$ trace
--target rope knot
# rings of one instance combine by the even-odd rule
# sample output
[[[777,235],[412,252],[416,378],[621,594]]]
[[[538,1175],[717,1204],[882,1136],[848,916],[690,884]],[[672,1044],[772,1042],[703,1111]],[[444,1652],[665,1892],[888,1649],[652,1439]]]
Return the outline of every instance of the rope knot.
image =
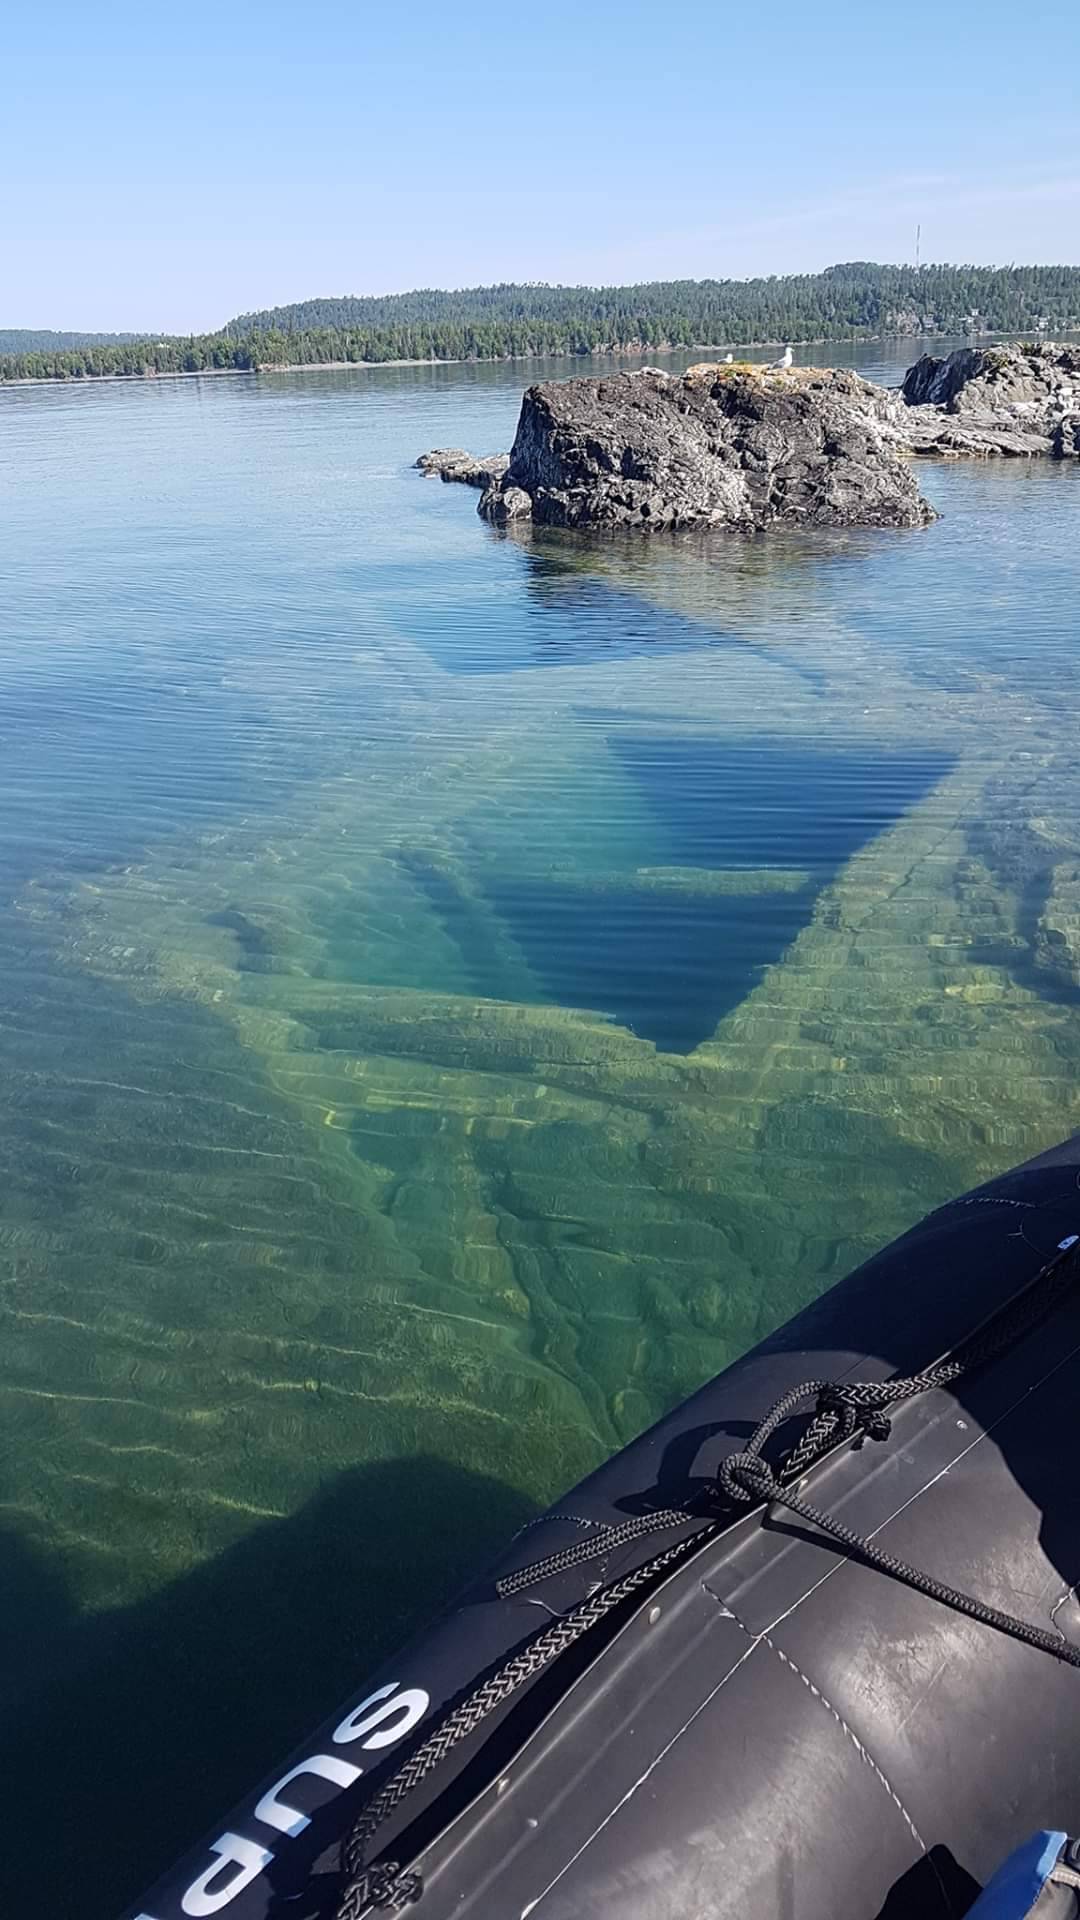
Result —
[[[877,1441],[887,1440],[891,1433],[891,1420],[880,1408],[869,1406],[856,1399],[851,1390],[837,1383],[827,1383],[818,1393],[815,1410],[817,1416],[831,1417],[835,1423],[832,1436],[833,1442],[846,1440],[856,1433]]]
[[[778,1487],[772,1467],[758,1455],[744,1452],[730,1455],[721,1463],[718,1476],[720,1486],[730,1498],[740,1503],[757,1503],[770,1501]]]
[[[891,1436],[891,1419],[881,1410],[865,1409],[857,1415],[859,1425],[866,1436],[875,1441],[885,1441]]]
[[[856,1418],[856,1408],[848,1391],[837,1383],[828,1383],[819,1390],[815,1405],[815,1413],[819,1415],[832,1414],[844,1425],[849,1426],[853,1425]]]
[[[387,1861],[366,1868],[349,1881],[338,1913],[359,1916],[367,1907],[394,1912],[419,1900],[423,1890],[422,1875],[413,1871],[402,1872],[397,1862]]]

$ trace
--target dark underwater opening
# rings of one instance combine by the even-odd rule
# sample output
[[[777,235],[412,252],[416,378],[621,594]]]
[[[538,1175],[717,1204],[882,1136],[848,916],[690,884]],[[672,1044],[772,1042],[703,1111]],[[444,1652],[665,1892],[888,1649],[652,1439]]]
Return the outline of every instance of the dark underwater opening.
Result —
[[[352,900],[327,922],[332,942],[327,974],[518,1003],[550,1004],[603,1015],[665,1051],[686,1054],[703,1042],[779,960],[812,918],[819,895],[854,854],[901,818],[941,780],[953,763],[947,753],[879,748],[813,750],[770,735],[738,740],[616,727],[604,716],[609,772],[554,803],[556,811],[497,846],[480,832],[470,853],[468,833],[446,857],[425,848],[401,849],[396,862],[426,902],[459,959],[454,979],[447,978],[447,948],[415,941],[386,974],[365,971],[365,902]],[[303,1016],[325,1047],[358,1047],[364,1036],[339,1010],[320,1016],[309,1008]],[[443,1035],[439,1057],[476,1063],[483,1036],[480,1031]],[[236,931],[247,969],[271,966],[248,925],[239,926],[228,910],[218,918]],[[403,1032],[402,1046],[413,1051],[418,1037]],[[379,1047],[393,1046],[391,1034],[380,1033]]]
[[[682,735],[612,733],[607,741],[618,762],[638,787],[671,843],[673,864],[711,868],[809,868],[831,877],[855,852],[911,809],[949,771],[953,757],[940,752],[889,750],[876,745],[856,750],[814,749],[767,735],[736,743],[720,738]]]
[[[628,872],[625,885],[590,888],[582,875],[570,885],[558,878],[500,875],[486,881],[487,895],[545,992],[560,1005],[601,1011],[668,1052],[688,1052],[702,1042],[778,960],[810,919],[819,893],[851,856],[910,809],[948,771],[949,759],[940,753],[808,751],[771,738],[738,745],[713,738],[624,733],[608,740],[616,762],[644,799],[658,831],[645,875]],[[683,885],[658,885],[654,869],[662,864],[685,873]],[[705,875],[725,872],[725,892],[710,892]],[[695,889],[693,869],[703,874],[701,890]]]

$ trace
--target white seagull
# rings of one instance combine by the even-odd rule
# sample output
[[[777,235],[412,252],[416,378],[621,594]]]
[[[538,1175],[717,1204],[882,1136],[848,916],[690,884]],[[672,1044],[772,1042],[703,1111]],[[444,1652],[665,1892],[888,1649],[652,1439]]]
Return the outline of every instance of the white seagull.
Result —
[[[723,364],[733,364],[734,360],[734,356],[732,352],[729,352],[725,355]]]
[[[793,361],[793,354],[791,346],[786,345],[783,353],[779,359],[772,364],[773,370],[787,370],[791,368]]]

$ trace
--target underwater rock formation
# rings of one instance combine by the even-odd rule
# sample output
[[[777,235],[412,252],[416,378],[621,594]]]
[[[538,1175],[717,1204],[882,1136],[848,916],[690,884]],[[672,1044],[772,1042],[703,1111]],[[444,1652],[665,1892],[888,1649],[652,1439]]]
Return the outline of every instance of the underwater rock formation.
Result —
[[[908,411],[901,421],[902,435],[913,452],[952,457],[970,455],[1009,457],[1076,457],[1080,452],[1080,347],[1045,343],[962,348],[945,357],[923,355],[907,374],[900,393]]]
[[[676,377],[657,369],[536,385],[525,394],[513,449],[507,462],[481,462],[457,451],[423,455],[417,465],[472,484],[485,467],[492,468],[478,511],[496,524],[525,519],[557,526],[631,526],[646,530],[720,525],[753,532],[780,522],[817,526],[922,526],[934,517],[895,443],[895,399],[851,372],[811,369],[780,371],[748,365],[704,364]]]

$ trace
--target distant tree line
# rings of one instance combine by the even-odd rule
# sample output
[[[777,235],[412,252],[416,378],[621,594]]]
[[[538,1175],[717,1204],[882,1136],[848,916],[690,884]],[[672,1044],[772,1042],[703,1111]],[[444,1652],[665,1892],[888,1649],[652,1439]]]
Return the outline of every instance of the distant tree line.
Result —
[[[819,341],[928,333],[1063,331],[1080,324],[1080,267],[885,266],[857,261],[821,273],[740,281],[676,281],[617,288],[510,285],[454,291],[426,290],[389,296],[322,299],[240,316],[212,335],[151,340],[120,338],[76,345],[63,335],[0,355],[0,378],[86,378],[351,362],[380,363],[396,360],[487,360],[625,349]]]
[[[59,351],[91,345],[110,345],[139,340],[144,337],[136,333],[104,333],[15,328],[0,328],[0,355],[17,354],[42,351]]]
[[[264,336],[255,335],[245,344],[219,334],[181,339],[138,340],[118,345],[90,345],[54,350],[45,349],[0,355],[0,381],[35,379],[86,379],[211,371],[254,370],[258,364],[274,362],[274,351],[263,352],[259,346]]]

